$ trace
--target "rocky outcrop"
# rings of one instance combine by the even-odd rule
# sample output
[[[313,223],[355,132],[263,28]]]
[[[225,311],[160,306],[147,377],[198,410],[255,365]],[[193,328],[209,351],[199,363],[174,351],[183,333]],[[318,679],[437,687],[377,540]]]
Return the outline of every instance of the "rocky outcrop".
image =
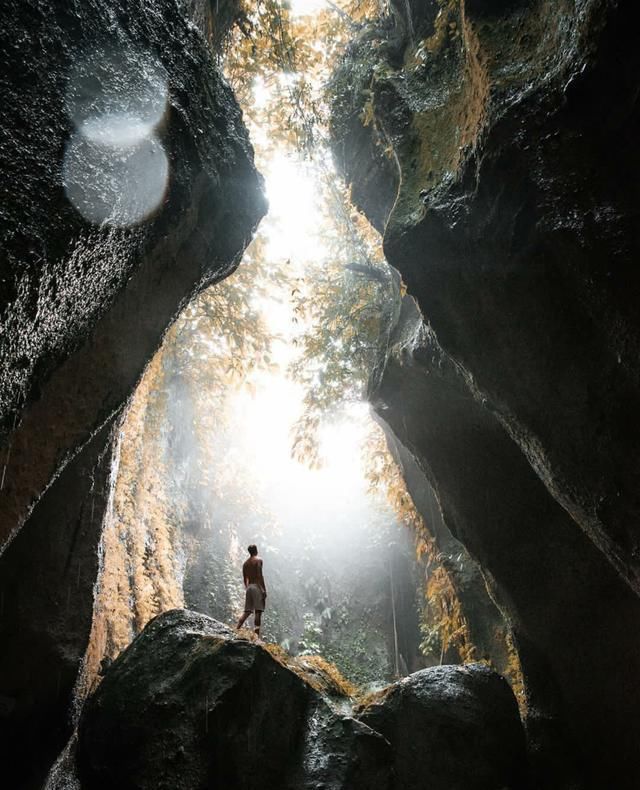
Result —
[[[10,787],[40,788],[43,777],[71,734],[74,711],[70,709],[72,694],[87,646],[93,614],[93,589],[99,569],[99,546],[103,515],[108,497],[111,462],[111,431],[105,427],[68,465],[63,473],[47,490],[26,526],[17,536],[9,549],[0,559],[0,697],[4,703],[0,708],[0,751],[6,777],[11,777]]]
[[[437,4],[396,4],[401,24],[388,20],[367,28],[353,45],[334,81],[333,129],[337,159],[364,211],[383,229],[386,257],[401,273],[436,339],[388,366],[380,392],[382,415],[415,458],[435,489],[447,525],[480,564],[515,631],[530,696],[530,734],[543,719],[549,740],[540,753],[550,757],[559,736],[547,719],[556,720],[570,745],[541,781],[546,788],[563,781],[561,765],[574,750],[589,784],[635,787],[640,779],[629,764],[637,739],[634,682],[640,656],[634,635],[639,623],[638,498],[640,437],[637,427],[639,327],[634,295],[639,287],[636,261],[640,245],[634,213],[638,200],[637,6],[621,2],[501,2],[451,0]],[[386,185],[373,193],[362,179],[362,172]],[[610,648],[613,643],[624,657],[622,665]]]
[[[506,681],[482,663],[463,666],[443,666],[422,670],[396,683],[378,702],[367,706],[360,720],[384,736],[392,746],[395,788],[405,790],[479,790],[487,788],[522,788],[527,780],[524,734],[521,727],[516,702]]]
[[[523,737],[515,701],[505,681],[485,667],[474,666],[463,669],[444,667],[421,671],[391,688],[384,697],[366,708],[360,720],[338,712],[299,674],[273,657],[264,647],[240,637],[211,618],[181,609],[156,617],[113,664],[97,691],[87,702],[79,725],[77,760],[83,790],[119,787],[141,790],[279,787],[292,790],[394,790],[406,787],[467,788],[518,787],[513,771],[523,769]],[[458,783],[472,777],[472,785]],[[410,774],[413,784],[404,784]]]
[[[206,37],[190,19],[190,3],[93,0],[64,9],[46,0],[29,0],[7,8],[1,41],[3,122],[0,141],[4,251],[0,302],[2,373],[0,381],[0,426],[2,430],[1,547],[17,532],[50,482],[99,428],[112,419],[131,391],[173,317],[197,289],[232,272],[266,206],[238,105],[220,74]],[[127,165],[109,159],[115,150]],[[142,143],[129,142],[147,131]]]
[[[266,206],[240,109],[220,73],[214,49],[238,9],[235,0],[213,4],[205,0],[116,0],[61,4],[45,0],[26,0],[6,7],[0,37],[0,94],[4,109],[0,135],[1,234],[3,242],[0,283],[0,582],[0,737],[3,762],[15,788],[41,786],[42,773],[69,736],[72,689],[90,632],[92,597],[98,565],[97,553],[108,494],[111,429],[173,318],[198,290],[232,272]],[[39,747],[37,760],[31,757],[36,739]]]
[[[177,609],[155,618],[112,666],[94,696],[88,700],[79,725],[78,766],[83,789],[118,788],[193,790],[217,787],[244,789],[261,787],[304,788],[388,788],[388,746],[382,737],[355,720],[335,715],[316,691],[304,680],[255,643],[236,636],[230,629],[205,615]]]
[[[462,369],[475,396],[489,404],[552,494],[589,536],[633,588],[637,590],[638,439],[636,429],[638,322],[632,295],[638,287],[635,262],[640,242],[634,219],[638,171],[637,50],[634,43],[639,11],[632,3],[584,2],[578,10],[573,3],[538,2],[503,4],[451,0],[438,13],[433,34],[419,41],[404,40],[405,67],[396,69],[383,36],[356,45],[336,81],[335,121],[336,149],[349,179],[357,178],[363,161],[371,162],[370,152],[354,135],[383,135],[386,147],[376,146],[376,172],[382,172],[384,155],[396,160],[400,186],[387,214],[385,249],[390,263],[398,268],[445,349]],[[381,212],[361,203],[374,218]]]
[[[634,635],[640,616],[640,601],[597,549],[553,499],[498,421],[471,397],[455,367],[433,346],[422,346],[399,362],[389,364],[380,394],[380,413],[398,438],[413,455],[434,487],[446,524],[479,564],[513,632],[526,684],[528,712],[527,723],[534,766],[541,788],[573,786],[586,769],[596,785],[615,776],[618,787],[633,787],[638,780],[624,758],[634,752],[638,732],[633,723],[640,700],[634,679],[640,669],[640,655]]]

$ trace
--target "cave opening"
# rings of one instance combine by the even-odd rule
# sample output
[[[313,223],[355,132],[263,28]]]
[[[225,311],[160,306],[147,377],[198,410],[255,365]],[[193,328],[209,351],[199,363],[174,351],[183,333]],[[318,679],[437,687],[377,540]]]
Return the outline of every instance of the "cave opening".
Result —
[[[429,665],[487,657],[476,652],[446,564],[455,554],[451,547],[442,555],[407,489],[402,472],[367,401],[385,364],[403,298],[402,280],[384,261],[380,236],[356,210],[332,162],[326,126],[325,85],[345,40],[344,20],[335,11],[320,4],[258,5],[249,50],[241,33],[227,53],[225,67],[245,113],[270,208],[235,273],[195,297],[176,320],[146,372],[123,417],[114,454],[113,491],[106,519],[91,638],[78,693],[85,694],[98,682],[101,664],[116,658],[155,614],[183,605],[232,625],[243,609],[241,570],[248,543],[258,543],[270,592],[261,636],[293,656],[321,655],[364,692]],[[310,55],[339,30],[331,52]],[[273,52],[274,30],[286,46]],[[416,318],[410,332],[420,334],[420,322]]]

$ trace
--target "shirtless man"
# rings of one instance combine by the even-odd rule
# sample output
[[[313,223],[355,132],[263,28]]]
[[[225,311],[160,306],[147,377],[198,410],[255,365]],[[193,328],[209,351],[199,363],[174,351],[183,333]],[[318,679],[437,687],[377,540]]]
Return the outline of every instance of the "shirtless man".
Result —
[[[240,629],[249,616],[255,612],[254,623],[254,630],[257,636],[260,636],[261,617],[265,608],[267,593],[262,571],[263,563],[262,559],[258,557],[258,551],[256,545],[252,544],[248,547],[249,557],[243,565],[243,579],[246,591],[244,612],[238,623],[237,628]]]

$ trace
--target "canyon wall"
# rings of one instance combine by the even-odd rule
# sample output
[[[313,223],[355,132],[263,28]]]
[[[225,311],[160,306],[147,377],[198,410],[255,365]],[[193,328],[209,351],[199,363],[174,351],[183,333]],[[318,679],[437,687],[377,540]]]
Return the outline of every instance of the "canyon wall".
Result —
[[[640,655],[635,634],[639,621],[638,492],[639,488],[637,259],[640,243],[636,217],[638,201],[638,7],[630,2],[580,2],[451,0],[447,2],[393,3],[392,14],[362,29],[333,79],[332,131],[336,158],[362,211],[383,231],[386,259],[400,271],[428,326],[425,337],[389,364],[379,392],[379,412],[434,486],[447,526],[478,562],[515,634],[529,697],[529,738],[543,787],[568,786],[578,777],[597,786],[635,787],[640,780],[629,760],[638,750],[636,678]]]
[[[7,6],[0,36],[2,123],[0,142],[3,253],[0,283],[0,353],[4,362],[0,376],[0,639],[2,643],[0,694],[0,748],[12,788],[39,786],[46,762],[68,738],[71,692],[89,635],[101,529],[107,500],[113,425],[173,318],[197,291],[232,272],[267,206],[240,110],[221,73],[214,48],[233,16],[234,3],[220,3],[222,20],[215,18],[215,5],[203,2],[83,0],[62,5],[46,0],[27,0]],[[30,759],[37,741],[39,758]]]

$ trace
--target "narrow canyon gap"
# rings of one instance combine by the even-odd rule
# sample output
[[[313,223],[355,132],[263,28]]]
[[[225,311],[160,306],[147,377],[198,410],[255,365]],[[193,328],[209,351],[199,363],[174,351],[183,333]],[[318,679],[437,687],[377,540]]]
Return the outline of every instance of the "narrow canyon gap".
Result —
[[[328,788],[351,790],[636,788],[640,781],[638,539],[638,156],[638,9],[624,0],[338,0],[91,0],[60,5],[46,0],[8,1],[0,41],[2,245],[0,296],[0,742],[2,784],[20,790]],[[259,544],[269,590],[261,642],[232,628],[245,600],[239,569],[250,542]]]

